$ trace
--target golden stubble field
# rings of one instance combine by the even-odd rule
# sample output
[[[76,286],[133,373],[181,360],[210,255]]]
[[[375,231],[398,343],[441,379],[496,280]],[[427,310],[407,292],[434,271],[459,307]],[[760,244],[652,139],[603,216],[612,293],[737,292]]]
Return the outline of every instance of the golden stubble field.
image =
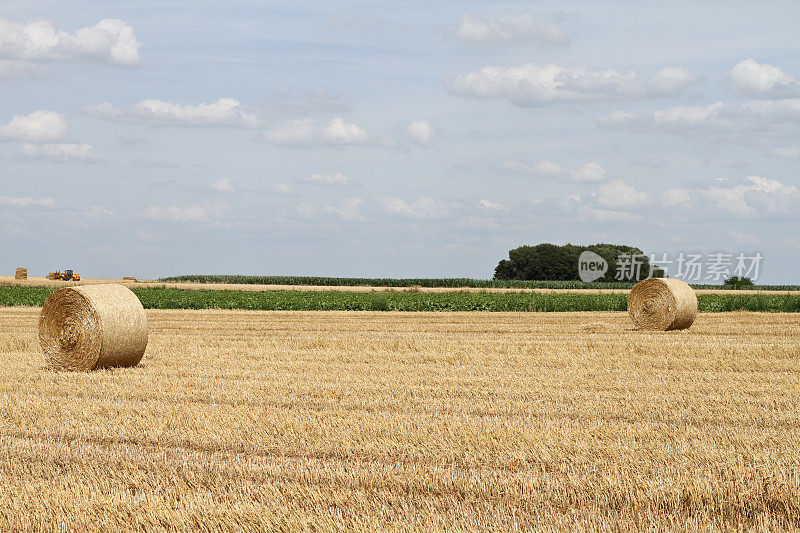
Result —
[[[229,529],[268,530],[506,530],[551,529],[628,530],[791,529],[800,525],[800,314],[703,314],[689,331],[658,333],[634,331],[625,313],[386,313],[346,312],[148,311],[151,335],[146,357],[138,368],[88,373],[55,372],[45,368],[36,337],[37,309],[0,309],[0,530]]]

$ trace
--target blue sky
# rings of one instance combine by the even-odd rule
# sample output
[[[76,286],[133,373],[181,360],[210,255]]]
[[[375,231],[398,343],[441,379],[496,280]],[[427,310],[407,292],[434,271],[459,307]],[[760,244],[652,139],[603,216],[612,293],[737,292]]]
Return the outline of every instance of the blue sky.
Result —
[[[183,273],[307,274],[311,275],[488,277],[509,249],[522,244],[615,242],[637,245],[649,253],[763,253],[761,282],[798,282],[800,206],[800,60],[796,3],[686,3],[568,2],[511,3],[345,2],[27,2],[6,0],[0,8],[0,272],[27,265],[33,275],[71,266],[87,276],[159,276]]]

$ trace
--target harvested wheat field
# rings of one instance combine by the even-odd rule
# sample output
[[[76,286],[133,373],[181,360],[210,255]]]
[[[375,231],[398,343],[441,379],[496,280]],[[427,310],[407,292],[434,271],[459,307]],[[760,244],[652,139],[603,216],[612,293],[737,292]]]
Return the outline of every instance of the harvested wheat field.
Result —
[[[407,530],[545,529],[634,530],[779,529],[800,528],[800,314],[701,313],[689,331],[635,332],[626,313],[466,313],[147,311],[151,337],[144,360],[134,368],[81,373],[47,370],[36,339],[38,309],[0,309],[0,480],[0,530],[226,529]]]

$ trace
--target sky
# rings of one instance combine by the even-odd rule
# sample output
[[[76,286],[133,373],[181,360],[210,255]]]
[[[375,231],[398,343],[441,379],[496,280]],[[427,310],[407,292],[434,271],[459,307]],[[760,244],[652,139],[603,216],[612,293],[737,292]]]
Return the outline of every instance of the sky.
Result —
[[[759,283],[800,283],[800,42],[797,38],[798,2],[399,2],[36,1],[4,0],[0,6],[0,274],[24,265],[33,276],[71,267],[86,277],[156,277],[192,273],[398,277],[491,277],[498,261],[522,244],[610,242],[637,246],[650,255],[762,254]]]

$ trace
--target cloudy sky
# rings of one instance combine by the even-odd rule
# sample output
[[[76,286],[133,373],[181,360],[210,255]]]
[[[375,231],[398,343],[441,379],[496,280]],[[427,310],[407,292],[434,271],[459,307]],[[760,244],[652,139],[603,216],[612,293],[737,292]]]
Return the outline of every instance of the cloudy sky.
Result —
[[[0,273],[25,265],[35,275],[71,266],[86,276],[160,276],[184,273],[303,274],[307,275],[491,277],[496,262],[519,244],[616,242],[637,245],[649,253],[762,252],[762,282],[800,282],[800,41],[796,38],[800,7],[796,2],[724,3],[537,2],[465,2],[434,6],[429,2],[58,1],[3,0],[0,15]]]

